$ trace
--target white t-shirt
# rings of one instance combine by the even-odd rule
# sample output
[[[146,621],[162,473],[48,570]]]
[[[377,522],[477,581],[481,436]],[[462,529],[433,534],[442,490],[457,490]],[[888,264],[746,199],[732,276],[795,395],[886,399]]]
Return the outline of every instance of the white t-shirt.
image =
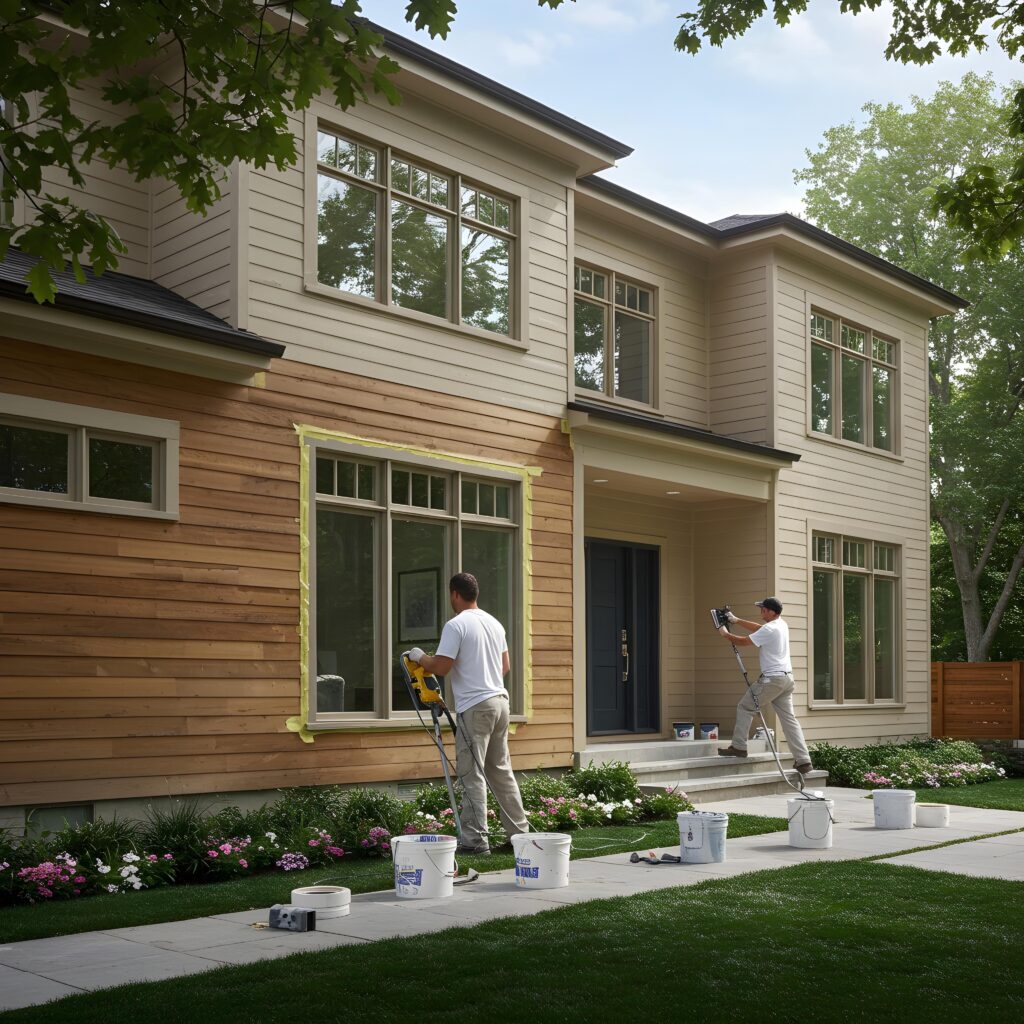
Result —
[[[446,623],[435,655],[454,659],[449,675],[457,713],[461,713],[481,702],[495,696],[509,697],[504,686],[502,668],[503,654],[507,649],[505,630],[499,621],[484,610],[478,608],[464,610]]]
[[[750,640],[758,649],[761,674],[765,676],[775,676],[792,672],[789,639],[789,631],[787,623],[780,618],[766,623],[750,635]]]

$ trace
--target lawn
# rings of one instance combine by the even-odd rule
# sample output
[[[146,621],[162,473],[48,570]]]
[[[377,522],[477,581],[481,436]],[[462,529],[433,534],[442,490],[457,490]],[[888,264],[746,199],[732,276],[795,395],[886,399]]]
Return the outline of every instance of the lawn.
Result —
[[[285,873],[270,873],[211,884],[174,886],[126,894],[95,896],[79,900],[0,909],[0,941],[10,942],[89,931],[157,923],[247,910],[289,901],[291,889],[324,882],[348,886],[354,893],[382,890],[393,886],[391,860],[351,858],[341,861],[335,869],[321,868]],[[679,844],[678,824],[673,820],[644,822],[637,825],[586,829],[573,833],[573,858],[601,856],[613,853]],[[728,837],[733,838],[787,829],[786,819],[739,814],[730,815]],[[459,858],[460,868],[475,867],[482,871],[502,870],[515,866],[511,850],[486,857]]]
[[[918,802],[943,803],[974,807],[1018,811],[1024,811],[1024,778],[1012,778],[961,787],[954,787],[933,789],[925,788],[916,790]]]
[[[176,1022],[197,1017],[226,1024],[304,1020],[362,1022],[409,1020],[463,1022],[469,1012],[479,1020],[536,1022],[661,1020],[795,1022],[961,1021],[976,1012],[989,1024],[1020,1021],[1024,1012],[1024,977],[1019,954],[1024,945],[1024,884],[966,877],[877,863],[837,862],[806,864],[624,898],[616,898],[429,935],[301,955],[162,982],[124,987],[9,1013],[4,1024],[108,1024],[112,1021]]]

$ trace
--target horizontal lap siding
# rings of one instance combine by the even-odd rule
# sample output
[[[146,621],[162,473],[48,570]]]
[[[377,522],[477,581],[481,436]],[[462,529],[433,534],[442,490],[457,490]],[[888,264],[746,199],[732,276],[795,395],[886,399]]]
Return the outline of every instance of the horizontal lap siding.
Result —
[[[853,281],[785,256],[777,268],[775,354],[779,384],[776,394],[776,445],[801,455],[800,461],[780,473],[777,494],[778,590],[793,632],[806,637],[809,624],[808,592],[810,573],[808,558],[809,520],[850,535],[899,543],[902,553],[903,659],[905,708],[807,709],[804,694],[809,683],[809,646],[794,651],[794,664],[805,729],[810,739],[859,744],[885,738],[928,733],[930,704],[929,681],[930,636],[929,632],[927,406],[926,395],[927,317]],[[899,339],[902,462],[807,436],[807,301],[830,312],[845,315]]]
[[[173,523],[0,504],[0,803],[9,805],[264,789],[285,785],[374,782],[437,776],[437,758],[428,737],[415,731],[323,733],[310,745],[285,729],[285,720],[299,711],[299,447],[293,424],[300,422],[388,441],[543,468],[535,482],[532,572],[533,719],[513,737],[512,752],[516,769],[568,765],[572,760],[571,634],[572,457],[557,419],[285,361],[275,363],[262,388],[231,385],[5,340],[0,391],[180,421],[181,431],[181,519]]]

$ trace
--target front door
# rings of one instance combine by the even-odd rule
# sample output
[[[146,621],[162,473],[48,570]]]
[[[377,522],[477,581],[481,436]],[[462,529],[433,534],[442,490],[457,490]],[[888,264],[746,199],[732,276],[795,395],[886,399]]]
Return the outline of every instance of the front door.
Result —
[[[660,728],[659,688],[659,550],[653,547],[590,539],[586,541],[587,645],[587,735],[658,732]]]

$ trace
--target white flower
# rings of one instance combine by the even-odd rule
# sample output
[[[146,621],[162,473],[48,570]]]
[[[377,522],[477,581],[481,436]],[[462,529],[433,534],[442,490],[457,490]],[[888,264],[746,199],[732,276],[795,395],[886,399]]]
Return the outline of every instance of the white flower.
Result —
[[[611,812],[608,812],[606,815],[607,818],[611,820],[612,816]]]
[[[124,855],[122,859],[124,863],[129,864],[135,863],[141,859],[140,856],[132,852],[129,852]]]
[[[594,802],[598,801],[596,795],[591,793],[587,795],[586,799],[590,801]]]
[[[111,893],[117,892],[119,890],[119,886],[115,884],[109,884],[106,886],[106,890]]]
[[[100,874],[108,874],[111,870],[110,866],[99,863],[98,862],[97,869]]]
[[[622,806],[627,807],[632,807],[633,805],[631,800],[629,799],[624,799],[622,802]]]
[[[276,843],[277,838],[276,833],[272,832],[265,833],[265,837],[269,839],[272,843]]]
[[[136,879],[132,883],[133,889],[138,890],[143,887],[143,883],[140,880]]]

